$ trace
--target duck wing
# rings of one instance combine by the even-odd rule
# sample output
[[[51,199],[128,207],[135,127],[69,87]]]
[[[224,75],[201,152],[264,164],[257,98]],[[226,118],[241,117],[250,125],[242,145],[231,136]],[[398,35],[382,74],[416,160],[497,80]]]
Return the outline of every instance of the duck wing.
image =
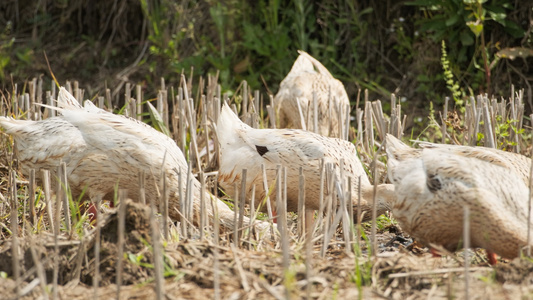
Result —
[[[421,148],[428,149],[443,149],[457,155],[474,158],[504,167],[518,173],[526,184],[529,184],[529,179],[531,164],[531,159],[518,153],[514,153],[492,148],[482,147],[476,147],[456,145],[435,144],[433,143],[423,142],[419,144]]]

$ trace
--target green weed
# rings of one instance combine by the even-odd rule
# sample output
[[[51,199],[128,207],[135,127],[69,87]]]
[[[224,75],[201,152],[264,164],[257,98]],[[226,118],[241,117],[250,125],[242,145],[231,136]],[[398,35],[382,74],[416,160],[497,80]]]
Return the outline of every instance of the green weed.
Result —
[[[450,67],[450,62],[449,62],[446,48],[446,44],[444,40],[442,42],[442,47],[441,62],[444,73],[444,77],[446,84],[446,86],[450,92],[451,92],[456,105],[459,109],[463,108],[464,104],[462,97],[464,97],[464,91],[462,91],[458,83],[454,80],[454,76],[452,71]]]
[[[448,45],[450,50],[447,56],[448,61],[452,61],[456,64],[455,68],[447,70],[455,74],[459,82],[467,82],[469,88],[475,91],[483,90],[490,93],[492,85],[491,80],[491,69],[495,67],[499,59],[494,53],[498,50],[499,41],[485,38],[489,32],[502,28],[505,33],[511,39],[524,37],[525,31],[520,26],[508,18],[508,11],[514,8],[513,2],[508,0],[496,0],[492,1],[480,0],[452,0],[448,1],[432,0],[415,0],[405,4],[420,7],[424,17],[418,20],[419,31],[426,35],[434,41],[445,41]],[[458,91],[454,87],[452,91],[455,100]],[[455,86],[447,83],[448,89]],[[498,36],[498,38],[505,38],[505,36]]]

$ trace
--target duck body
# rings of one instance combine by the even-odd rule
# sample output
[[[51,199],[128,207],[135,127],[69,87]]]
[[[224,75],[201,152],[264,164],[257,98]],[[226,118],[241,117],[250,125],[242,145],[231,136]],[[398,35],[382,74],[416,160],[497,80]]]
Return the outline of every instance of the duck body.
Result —
[[[441,149],[438,151],[443,151],[460,156],[473,158],[493,164],[501,166],[510,170],[519,175],[523,182],[527,185],[529,185],[531,159],[521,154],[485,147],[476,147],[457,145],[438,144],[426,142],[422,142],[418,145],[424,149]]]
[[[0,126],[14,138],[16,155],[20,161],[23,173],[28,174],[32,168],[40,174],[39,170],[46,169],[51,171],[52,176],[56,176],[56,171],[61,162],[65,162],[68,183],[75,198],[85,190],[85,194],[91,199],[100,198],[112,199],[116,187],[128,190],[127,197],[139,201],[139,177],[141,172],[145,172],[145,195],[147,200],[151,199],[156,202],[161,199],[163,175],[166,179],[169,196],[169,216],[175,220],[179,220],[180,194],[186,196],[186,186],[191,189],[194,213],[198,213],[200,206],[200,183],[193,176],[188,186],[187,181],[188,165],[182,152],[172,139],[144,123],[128,117],[113,114],[100,109],[87,100],[83,107],[62,87],[59,93],[57,109],[62,115],[40,121],[16,120],[6,117],[0,117]],[[233,226],[233,212],[220,199],[215,200],[222,225]],[[214,215],[210,205],[206,205],[210,217]],[[212,195],[206,192],[205,197],[206,201],[210,201]],[[181,173],[181,186],[184,190],[180,191],[179,173]]]
[[[281,81],[279,90],[274,99],[275,109],[278,114],[281,128],[291,128],[302,129],[301,118],[299,111],[299,106],[304,117],[304,122],[309,125],[308,130],[313,131],[314,115],[313,92],[315,92],[317,97],[318,127],[317,133],[326,136],[339,136],[339,119],[342,123],[345,120],[349,103],[349,99],[342,83],[333,77],[329,71],[317,60],[305,52],[300,50],[299,55],[288,75]],[[339,109],[344,113],[339,116]]]
[[[386,142],[389,178],[395,187],[396,199],[391,208],[394,216],[405,231],[425,245],[434,244],[440,245],[450,251],[457,251],[463,245],[464,207],[470,207],[471,247],[479,247],[507,258],[517,257],[521,248],[527,245],[527,211],[529,195],[529,189],[525,182],[521,170],[530,166],[530,162],[525,166],[519,166],[519,162],[526,162],[530,159],[498,150],[479,147],[454,146],[430,144],[422,145],[422,149],[412,149],[389,134]]]
[[[351,143],[340,139],[326,137],[303,130],[291,129],[254,129],[243,123],[228,106],[224,105],[217,124],[217,134],[220,144],[220,160],[219,183],[231,196],[235,193],[235,183],[240,190],[242,169],[247,169],[246,188],[249,199],[253,185],[256,187],[256,208],[266,196],[261,165],[264,163],[269,189],[273,189],[276,178],[277,165],[287,167],[287,211],[298,211],[299,181],[299,169],[302,168],[305,179],[305,201],[306,209],[316,210],[320,208],[320,182],[321,162],[335,166],[335,174],[339,179],[341,174],[340,167],[343,159],[343,174],[352,178],[352,195],[356,200],[358,193],[357,179],[361,176],[361,184],[363,192],[362,209],[368,213],[371,209],[371,198],[368,194],[372,187],[358,156],[355,146]],[[385,203],[379,207],[380,214],[387,210],[387,207]],[[275,199],[275,193],[270,194],[271,199]],[[372,214],[366,213],[367,219]]]
[[[84,188],[90,198],[101,197],[114,193],[115,185],[119,184],[119,188],[129,190],[128,197],[135,199],[138,195],[138,178],[141,171],[145,171],[147,180],[146,189],[147,196],[157,197],[156,186],[153,179],[160,185],[161,169],[171,182],[177,182],[177,173],[181,171],[185,179],[187,172],[187,164],[181,151],[170,138],[143,123],[133,119],[99,110],[89,101],[85,102],[85,108],[79,105],[69,105],[60,98],[71,97],[66,90],[61,89],[58,104],[61,115],[40,121],[16,120],[4,117],[0,117],[0,125],[14,137],[16,154],[21,164],[23,173],[27,175],[32,168],[38,171],[44,169],[50,170],[54,174],[62,161],[66,164],[68,182],[74,194],[78,196]]]

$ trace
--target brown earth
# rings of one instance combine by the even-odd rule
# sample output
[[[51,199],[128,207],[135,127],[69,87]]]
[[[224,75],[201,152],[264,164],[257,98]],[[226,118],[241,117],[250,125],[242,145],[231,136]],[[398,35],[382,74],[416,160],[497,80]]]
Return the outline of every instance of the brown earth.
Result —
[[[331,243],[325,257],[320,257],[320,243],[316,244],[312,250],[310,278],[306,276],[306,258],[302,245],[296,242],[292,245],[289,271],[284,273],[281,252],[269,241],[264,241],[263,249],[234,248],[223,234],[218,247],[210,240],[174,240],[166,242],[164,253],[167,275],[163,285],[168,299],[200,299],[213,298],[215,294],[215,281],[219,282],[218,292],[221,299],[280,299],[285,297],[284,282],[288,282],[290,298],[333,299],[347,299],[363,295],[363,299],[377,298],[398,299],[417,299],[464,298],[464,261],[460,254],[433,259],[426,249],[410,243],[410,239],[402,237],[400,228],[393,226],[379,233],[380,254],[374,258],[368,258],[366,247],[362,246],[363,254],[358,259],[351,253],[345,253],[342,243]],[[95,291],[91,284],[94,273],[94,233],[87,234],[84,239],[61,239],[59,255],[55,255],[53,236],[47,233],[27,236],[19,240],[21,252],[19,266],[23,275],[19,287],[25,293],[21,299],[36,299],[42,296],[42,288],[38,285],[30,288],[32,280],[36,278],[31,248],[35,250],[45,271],[48,293],[52,289],[53,259],[59,256],[59,294],[61,299],[93,299],[97,296],[104,299],[116,297],[116,266],[118,254],[117,240],[118,216],[116,210],[105,216],[101,232],[100,273],[99,288]],[[150,210],[143,205],[127,202],[124,252],[129,259],[124,258],[122,272],[123,284],[120,289],[120,299],[154,299],[155,293],[153,258],[150,223]],[[474,252],[468,276],[470,281],[469,292],[472,299],[526,299],[533,296],[533,262],[517,259],[511,262],[502,261],[494,268],[487,265],[482,254]],[[0,279],[0,285],[4,299],[15,298],[16,283],[12,279],[12,240],[3,240],[0,245],[0,269],[11,279]],[[363,273],[363,284],[359,290],[355,280],[357,269]],[[218,279],[215,279],[215,259],[218,264]],[[131,257],[140,258],[136,263]],[[307,291],[308,281],[311,285]]]

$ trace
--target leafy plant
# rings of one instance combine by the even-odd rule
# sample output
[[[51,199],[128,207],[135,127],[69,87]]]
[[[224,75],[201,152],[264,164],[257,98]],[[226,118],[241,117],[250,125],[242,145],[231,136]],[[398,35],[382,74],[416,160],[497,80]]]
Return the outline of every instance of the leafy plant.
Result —
[[[163,133],[168,136],[170,136],[170,132],[166,125],[165,124],[162,117],[154,106],[149,102],[147,102],[148,107],[149,109],[149,113],[152,124],[153,127],[157,130]]]
[[[148,269],[155,269],[154,264],[147,262],[147,259],[142,253],[136,254],[130,252],[124,253],[124,257],[131,263],[140,267]],[[184,276],[184,273],[179,272],[175,270],[168,264],[168,260],[165,254],[163,252],[163,268],[164,266],[163,275],[165,277],[170,277],[175,276],[180,278]],[[148,244],[145,239],[141,241],[148,247],[150,251],[153,251],[152,246]]]
[[[434,41],[446,41],[450,50],[448,59],[458,64],[456,69],[450,69],[457,77],[460,82],[467,81],[473,90],[483,88],[490,93],[491,85],[491,70],[500,59],[492,54],[498,49],[498,41],[486,40],[487,33],[499,26],[512,38],[519,38],[524,36],[525,31],[514,22],[508,19],[507,11],[514,8],[512,0],[452,0],[448,1],[432,0],[417,0],[406,3],[408,5],[417,6],[423,11],[424,17],[418,21],[419,30],[425,33]],[[457,67],[468,63],[464,69]]]
[[[460,108],[464,106],[464,102],[462,98],[464,95],[464,91],[462,91],[458,83],[454,80],[454,76],[451,70],[446,48],[446,44],[444,40],[442,42],[442,47],[441,62],[444,73],[444,77],[446,84],[446,86],[451,93],[456,105]]]
[[[511,132],[517,135],[525,135],[525,128],[518,129],[519,120],[514,119],[510,119],[502,120],[502,116],[498,115],[495,118],[496,123],[494,127],[495,131],[495,136],[497,141],[497,145],[496,145],[498,149],[507,150],[511,147],[517,145],[516,141],[515,141],[510,138]]]
[[[0,81],[2,82],[5,80],[5,76],[6,68],[11,60],[11,58],[9,54],[9,52],[12,47],[15,40],[16,39],[12,38],[11,39],[4,41],[0,44]],[[2,35],[0,37],[3,40],[6,36]]]
[[[267,80],[274,78],[283,78],[288,71],[292,63],[289,57],[292,41],[289,34],[288,20],[281,13],[281,1],[277,0],[271,0],[267,1],[258,1],[260,15],[259,23],[255,19],[254,22],[243,20],[243,37],[242,46],[249,55],[255,58],[249,66],[249,73],[255,76],[250,76],[247,81],[250,86],[255,87],[259,87],[260,75]],[[296,55],[295,49],[293,54]]]
[[[360,262],[362,255],[361,247],[359,242],[354,245],[355,267],[354,273],[350,275],[350,280],[355,283],[359,291],[359,299],[362,299],[363,293],[362,287],[371,284],[372,272],[372,262],[370,256],[363,262]],[[360,233],[361,231],[361,236],[367,245],[371,245],[369,238],[365,235],[364,229],[363,231],[361,227]]]

